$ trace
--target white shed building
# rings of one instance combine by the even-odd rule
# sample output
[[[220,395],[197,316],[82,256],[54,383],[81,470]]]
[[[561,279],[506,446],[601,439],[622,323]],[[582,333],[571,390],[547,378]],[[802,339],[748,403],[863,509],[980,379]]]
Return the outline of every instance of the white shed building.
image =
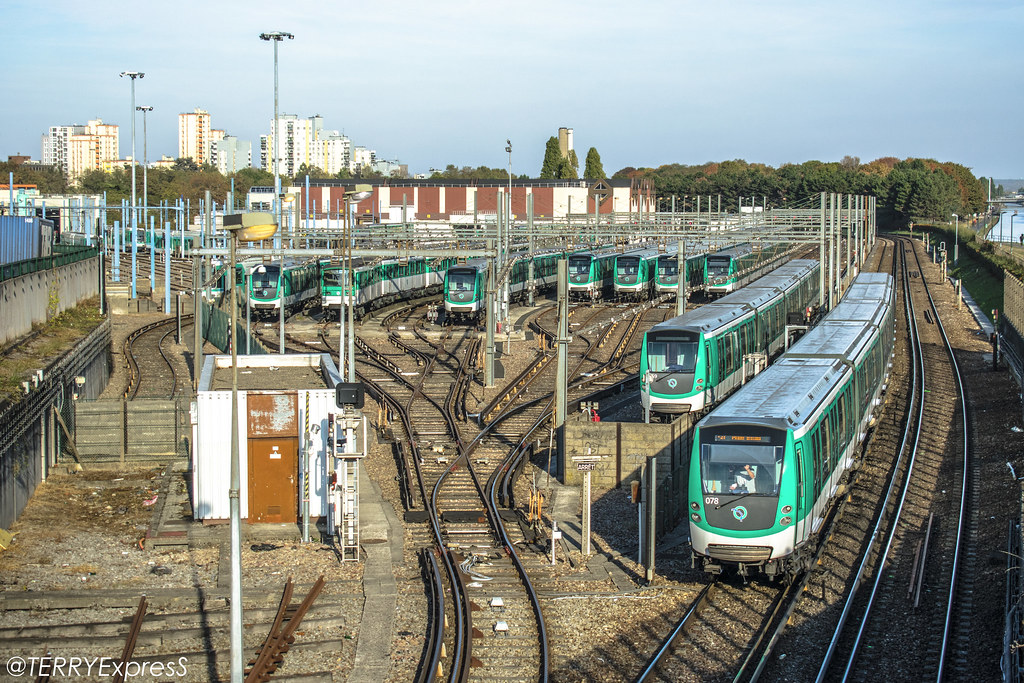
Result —
[[[328,515],[330,477],[328,451],[329,421],[339,410],[335,404],[335,387],[339,380],[337,368],[329,354],[238,355],[238,415],[240,466],[240,505],[242,518],[254,522],[290,523],[302,520],[303,474],[309,472],[309,508],[312,519]],[[231,355],[206,357],[192,413],[193,503],[194,519],[208,521],[229,519],[231,421]]]

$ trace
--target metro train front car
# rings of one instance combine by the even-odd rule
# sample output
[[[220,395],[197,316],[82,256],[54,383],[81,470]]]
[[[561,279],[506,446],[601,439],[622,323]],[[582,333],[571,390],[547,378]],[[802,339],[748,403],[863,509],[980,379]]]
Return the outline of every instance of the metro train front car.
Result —
[[[460,265],[452,265],[446,271],[444,281],[444,305],[446,313],[450,316],[475,317],[480,315],[483,311],[484,305],[484,284],[486,272],[479,264],[469,263]]]

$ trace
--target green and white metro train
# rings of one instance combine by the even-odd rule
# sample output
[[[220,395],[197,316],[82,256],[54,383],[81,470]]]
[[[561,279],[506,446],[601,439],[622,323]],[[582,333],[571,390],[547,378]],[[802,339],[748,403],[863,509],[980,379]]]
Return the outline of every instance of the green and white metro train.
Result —
[[[658,257],[661,252],[658,247],[632,250],[616,255],[614,264],[613,289],[615,296],[620,300],[625,299],[644,300],[648,299],[653,289],[653,283],[656,277]]]
[[[645,409],[660,415],[699,412],[721,400],[747,380],[752,370],[745,360],[753,354],[777,355],[786,346],[786,326],[791,315],[798,315],[801,322],[806,322],[817,305],[820,273],[819,261],[810,259],[797,259],[777,268],[744,288],[676,317],[654,325],[645,333],[641,353],[641,402]]]
[[[892,276],[882,273],[860,273],[838,306],[770,367],[713,410],[695,428],[689,478],[690,533],[694,565],[714,574],[730,568],[742,575],[759,571],[771,578],[796,575],[808,569],[820,541],[824,519],[861,454],[861,448],[886,386],[894,348],[894,286]]]
[[[772,269],[777,261],[789,250],[789,246],[784,244],[769,244],[756,250],[750,243],[744,243],[708,254],[705,263],[705,289],[709,296],[721,296],[735,291]]]
[[[659,295],[664,294],[675,296],[678,292],[679,273],[678,264],[678,252],[673,253],[676,247],[670,247],[669,251],[658,255],[654,285],[655,293]],[[688,296],[698,289],[703,287],[706,256],[706,249],[702,247],[700,251],[693,253],[688,253],[685,257],[685,274]]]
[[[370,310],[380,308],[394,302],[439,293],[441,289],[447,269],[455,262],[455,258],[435,259],[416,257],[405,259],[382,259],[359,258],[353,260],[354,288],[347,265],[324,263],[321,268],[320,285],[321,307],[325,314],[337,316],[341,305],[347,306],[354,290],[353,308],[356,315],[361,316]]]
[[[486,304],[487,272],[487,258],[474,258],[462,263],[456,263],[452,260],[444,275],[444,306],[448,318],[475,318],[482,315]],[[557,262],[566,256],[567,251],[556,250],[537,253],[532,256],[519,255],[513,264],[509,276],[509,294],[513,300],[525,297],[529,288],[529,268],[531,260],[533,264],[534,288],[539,291],[557,285]]]
[[[268,315],[278,313],[283,304],[286,315],[303,308],[319,296],[320,264],[316,259],[304,260],[285,259],[248,266],[249,284],[244,290],[244,303],[257,315]]]

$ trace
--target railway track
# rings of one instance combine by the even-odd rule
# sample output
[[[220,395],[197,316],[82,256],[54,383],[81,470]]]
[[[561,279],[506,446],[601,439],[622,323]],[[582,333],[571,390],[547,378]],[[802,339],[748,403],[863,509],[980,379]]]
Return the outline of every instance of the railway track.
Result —
[[[963,647],[951,648],[956,621],[970,621],[969,601],[958,601],[958,586],[963,553],[976,554],[968,522],[972,469],[964,390],[958,366],[935,306],[913,241],[898,239],[897,246],[905,255],[902,272],[918,388],[912,429],[908,430],[906,474],[892,501],[894,508],[886,529],[879,529],[872,535],[878,539],[876,569],[862,596],[854,595],[845,608],[852,618],[835,638],[818,677],[840,674],[844,680],[865,680],[879,676],[943,679],[952,660],[966,659]],[[905,655],[907,641],[917,643],[912,660]],[[890,635],[896,630],[906,639],[895,645]]]
[[[194,590],[149,590],[141,602],[134,591],[112,590],[90,590],[88,598],[78,591],[70,598],[62,592],[37,591],[31,601],[25,596],[8,596],[2,607],[10,611],[39,610],[39,603],[51,602],[65,607],[41,611],[36,625],[0,627],[0,656],[23,656],[30,651],[55,657],[109,658],[115,652],[123,662],[130,658],[139,667],[151,667],[158,662],[177,671],[185,680],[224,680],[230,664],[228,591],[201,593]],[[257,677],[281,666],[282,662],[299,657],[287,671],[302,672],[303,680],[331,679],[328,671],[307,668],[306,659],[315,664],[322,653],[343,651],[346,641],[338,634],[356,626],[353,620],[362,601],[358,582],[336,581],[323,596],[323,576],[317,583],[294,585],[295,590],[309,591],[302,603],[291,601],[292,590],[246,589],[244,654],[249,663],[247,669]],[[145,610],[136,609],[133,602],[145,603]],[[100,612],[104,615],[97,618],[96,607],[106,605]]]
[[[129,334],[124,343],[122,353],[126,366],[128,377],[123,394],[124,398],[173,398],[179,389],[180,383],[174,360],[164,349],[165,341],[176,332],[177,318],[171,317],[142,326]],[[193,315],[188,315],[181,318],[191,320]]]
[[[403,354],[388,353],[360,340],[364,360],[359,372],[373,394],[388,405],[405,472],[402,490],[408,519],[428,518],[428,523],[412,531],[418,545],[435,548],[426,562],[432,585],[445,587],[432,593],[452,599],[431,608],[450,617],[448,629],[431,628],[433,644],[428,645],[421,675],[443,673],[451,679],[546,680],[550,674],[543,614],[529,577],[537,571],[535,556],[520,558],[516,549],[538,539],[515,512],[514,476],[530,451],[531,435],[543,426],[550,411],[550,391],[537,391],[551,356],[542,352],[479,416],[483,429],[465,422],[464,398],[468,381],[467,360],[476,358],[479,347],[471,343],[459,353],[463,340],[452,343],[450,329],[438,341],[406,328],[399,337],[394,328],[407,327],[409,315],[396,314],[383,321],[394,326],[387,336],[388,344]],[[609,346],[606,363],[622,363],[628,343]],[[638,325],[625,325],[620,332],[625,340],[634,338]],[[600,348],[581,334],[576,342],[588,351]],[[583,324],[589,324],[603,312],[599,309],[590,312]],[[526,405],[513,405],[532,385]],[[580,382],[586,385],[601,376],[598,371]],[[438,659],[441,651],[451,654],[449,663]]]

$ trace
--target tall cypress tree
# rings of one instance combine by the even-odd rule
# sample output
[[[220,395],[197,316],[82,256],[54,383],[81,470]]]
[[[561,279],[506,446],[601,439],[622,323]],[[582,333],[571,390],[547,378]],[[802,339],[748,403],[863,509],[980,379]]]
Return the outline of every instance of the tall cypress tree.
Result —
[[[606,178],[600,156],[595,147],[591,147],[588,151],[586,158],[584,176],[585,179],[602,179]]]
[[[558,177],[562,159],[557,138],[553,135],[547,142],[542,167],[539,178],[552,179]]]

